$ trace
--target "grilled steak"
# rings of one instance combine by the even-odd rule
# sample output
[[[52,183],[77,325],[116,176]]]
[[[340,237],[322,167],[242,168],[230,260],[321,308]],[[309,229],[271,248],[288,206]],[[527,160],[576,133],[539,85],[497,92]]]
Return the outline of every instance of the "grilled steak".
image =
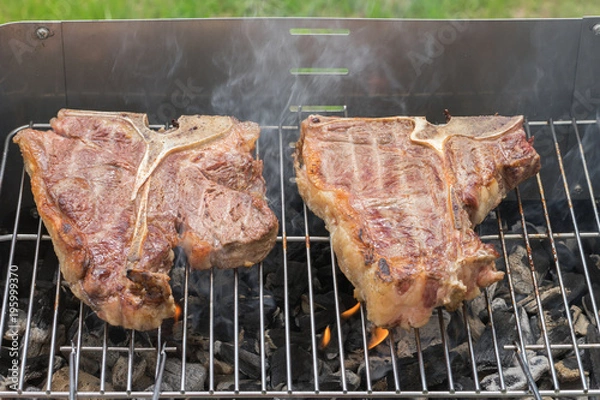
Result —
[[[51,122],[52,130],[45,132],[27,129],[19,133],[14,139],[21,149],[39,212],[52,239],[64,277],[74,293],[109,323],[139,330],[157,328],[164,319],[174,315],[175,307],[168,276],[174,257],[173,247],[182,246],[192,268],[251,266],[264,258],[274,245],[278,228],[277,220],[264,199],[265,185],[262,176],[262,162],[252,159],[251,152],[259,134],[258,125],[228,117],[208,116],[182,116],[175,128],[162,133],[148,129],[146,114],[62,110]]]
[[[479,294],[481,288],[503,278],[503,273],[495,270],[495,261],[498,255],[492,245],[482,243],[473,230],[511,189],[540,169],[539,157],[524,134],[521,117],[454,117],[445,125],[433,126],[423,118],[396,117],[375,119],[357,118],[336,118],[314,115],[302,122],[300,139],[297,143],[295,165],[299,192],[312,211],[325,220],[341,270],[355,286],[355,297],[366,302],[368,318],[381,327],[420,327],[428,321],[434,307],[445,306],[452,311],[465,299],[471,299]]]

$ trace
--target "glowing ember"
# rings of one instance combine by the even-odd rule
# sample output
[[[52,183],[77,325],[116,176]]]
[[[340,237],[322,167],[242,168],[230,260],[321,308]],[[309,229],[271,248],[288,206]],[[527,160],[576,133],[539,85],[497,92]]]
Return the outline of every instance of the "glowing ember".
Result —
[[[324,349],[329,345],[331,338],[331,331],[329,325],[327,325],[323,333],[320,344],[320,349]]]
[[[360,308],[360,303],[358,302],[357,301],[356,305],[349,309],[345,311],[341,314],[341,316],[343,319],[347,319],[356,314]]]
[[[181,318],[183,310],[181,306],[182,305],[176,304],[175,308],[174,319],[175,322],[178,322]]]
[[[368,348],[369,350],[374,348],[375,347],[388,337],[389,333],[389,331],[388,330],[384,328],[376,327],[373,331],[370,339],[368,344]]]

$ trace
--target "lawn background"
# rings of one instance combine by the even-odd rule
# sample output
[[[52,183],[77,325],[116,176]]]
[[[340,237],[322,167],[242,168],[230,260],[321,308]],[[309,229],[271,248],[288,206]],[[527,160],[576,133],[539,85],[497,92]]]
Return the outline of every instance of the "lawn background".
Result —
[[[335,17],[400,18],[541,18],[600,16],[600,0],[468,0],[347,0],[343,1],[323,0],[267,0],[263,1],[249,0],[181,0],[177,1],[157,0],[90,0],[86,1],[64,0],[0,0],[0,23],[24,20],[113,19],[237,17]]]

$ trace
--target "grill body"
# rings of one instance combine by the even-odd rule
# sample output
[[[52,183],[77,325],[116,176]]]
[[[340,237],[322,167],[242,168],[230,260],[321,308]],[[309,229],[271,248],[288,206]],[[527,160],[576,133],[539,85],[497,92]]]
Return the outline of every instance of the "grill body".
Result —
[[[600,395],[589,366],[600,353],[599,335],[577,333],[570,305],[567,264],[575,263],[584,282],[581,297],[594,292],[594,256],[599,253],[600,223],[597,208],[600,184],[597,119],[600,108],[600,18],[554,20],[441,21],[336,19],[237,19],[15,23],[0,26],[0,135],[4,144],[0,170],[0,203],[2,310],[0,325],[7,350],[11,310],[11,279],[18,275],[18,292],[26,328],[19,333],[17,386],[0,392],[4,397],[151,397],[159,391],[132,391],[135,359],[141,354],[155,353],[155,379],[160,383],[167,358],[180,358],[180,386],[161,392],[164,397],[478,397],[577,396]],[[41,129],[62,107],[147,113],[152,126],[164,125],[183,114],[227,114],[261,123],[262,132],[256,153],[265,161],[265,179],[271,183],[267,193],[282,223],[277,245],[268,262],[281,270],[284,387],[272,388],[268,364],[269,341],[265,311],[266,266],[252,267],[261,335],[257,339],[259,366],[255,387],[246,390],[238,368],[244,362],[240,347],[242,294],[239,290],[247,272],[234,270],[229,276],[233,293],[233,387],[225,389],[216,387],[215,357],[216,271],[204,276],[208,287],[207,378],[203,388],[186,387],[186,362],[191,320],[184,317],[181,336],[171,342],[166,332],[157,331],[145,345],[135,344],[136,332],[128,332],[129,344],[111,347],[107,325],[101,329],[99,345],[86,344],[84,321],[89,310],[79,305],[79,327],[71,342],[61,342],[56,328],[64,303],[58,271],[39,263],[50,242],[36,213],[18,150],[11,140],[18,130],[31,124]],[[515,341],[507,344],[500,339],[491,293],[483,293],[486,326],[492,335],[495,370],[482,372],[477,344],[463,306],[467,368],[475,387],[463,388],[452,370],[453,341],[439,312],[440,363],[445,366],[446,382],[442,388],[431,384],[421,331],[414,330],[409,333],[419,371],[415,387],[402,385],[403,363],[398,357],[396,338],[389,337],[387,355],[366,349],[370,328],[361,309],[358,333],[364,344],[363,386],[353,390],[343,368],[337,385],[323,384],[320,359],[327,356],[318,343],[323,334],[316,307],[319,288],[313,287],[314,265],[327,258],[332,277],[329,295],[334,313],[333,326],[341,327],[344,289],[323,225],[303,206],[293,185],[292,145],[298,138],[299,122],[313,112],[345,116],[426,115],[431,121],[443,122],[445,108],[453,115],[522,114],[527,118],[526,129],[542,158],[542,172],[515,190],[479,228],[483,240],[495,243],[502,256],[499,262],[507,273],[508,309],[515,317],[510,328],[517,332]],[[54,390],[48,382],[28,393],[23,376],[35,362],[28,355],[37,292],[51,281],[56,302],[46,318],[50,333],[47,350],[41,356],[47,372],[55,368],[57,354],[69,365],[69,389]],[[296,345],[292,276],[299,264],[306,269],[307,286],[302,295],[309,307],[308,385],[296,384],[294,360]],[[538,341],[531,342],[521,322],[525,311],[515,287],[519,279],[512,270],[510,252],[516,244],[524,247],[533,287],[532,306],[526,313],[540,321]],[[548,367],[544,387],[539,387],[532,372],[535,354],[545,354],[551,365],[558,351],[571,351],[580,377],[565,386],[553,365]],[[553,279],[557,304],[563,304],[565,339],[555,339],[545,317],[555,307],[546,302],[546,282],[537,274],[543,264]],[[89,354],[101,355],[100,387],[91,391],[80,387],[80,363]],[[105,363],[111,352],[127,357],[125,390],[110,390]],[[508,353],[525,378],[526,388],[511,389],[501,362]],[[375,358],[391,363],[386,387],[375,386]],[[342,329],[336,332],[339,363],[347,362]],[[497,389],[482,386],[483,377],[496,372],[499,380]],[[183,298],[187,299],[192,273],[186,268],[183,277]],[[21,264],[20,244],[30,245],[29,264]],[[536,245],[547,249],[545,261],[533,256]],[[183,301],[183,315],[190,316],[193,306]],[[590,300],[591,313],[598,314],[595,300]],[[560,252],[565,245],[571,253]]]

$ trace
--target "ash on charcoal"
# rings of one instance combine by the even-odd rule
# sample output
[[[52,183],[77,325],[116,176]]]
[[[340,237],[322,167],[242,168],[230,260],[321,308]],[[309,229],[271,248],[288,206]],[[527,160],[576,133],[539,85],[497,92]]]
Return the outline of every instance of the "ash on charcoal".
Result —
[[[566,316],[564,306],[561,304],[560,306],[553,308],[548,307],[547,309],[544,309],[543,314],[547,330],[552,330],[559,327],[568,328]],[[556,336],[560,338],[560,335]]]
[[[559,287],[552,285],[547,286],[539,288],[539,295],[542,306],[547,309],[549,308],[552,309],[556,307],[561,305],[562,301],[561,291]],[[536,295],[535,293],[530,293],[529,295],[521,300],[517,304],[524,308],[527,313],[532,314],[536,313],[538,305]]]
[[[213,366],[214,368],[214,373],[217,375],[232,375],[234,372],[234,366],[231,364],[224,361],[222,361],[215,357]]]
[[[519,294],[526,295],[532,293],[534,288],[532,275],[530,266],[529,266],[527,250],[522,245],[515,245],[509,252],[508,260],[510,267],[514,291]]]
[[[69,367],[67,366],[62,368],[53,374],[52,379],[52,391],[57,391],[68,392],[70,387],[69,376]],[[80,371],[78,375],[78,391],[99,391],[100,387],[100,379],[92,375],[82,371]],[[111,383],[106,383],[105,387],[108,392],[113,390]]]
[[[573,328],[576,334],[580,336],[585,336],[587,333],[588,327],[591,323],[585,314],[582,309],[576,306],[571,306],[572,317],[573,323]]]
[[[388,380],[386,379],[381,379],[372,383],[372,390],[377,392],[378,391],[387,391],[388,389]]]
[[[562,383],[577,381],[580,381],[581,375],[577,362],[576,356],[571,356],[561,360],[555,364],[555,368],[559,381]],[[584,369],[584,374],[587,375],[587,373]]]
[[[528,381],[521,367],[519,366],[503,369],[504,380],[507,390],[524,390],[528,388]],[[534,381],[537,381],[549,370],[548,357],[538,355],[530,358],[528,362],[528,366]],[[499,377],[498,373],[494,373],[482,379],[481,384],[482,388],[489,391],[497,391],[501,390]]]
[[[112,369],[112,384],[115,389],[119,391],[125,390],[127,386],[128,366],[128,357],[119,357]],[[134,358],[132,368],[132,386],[133,390],[140,390],[147,386],[147,382],[140,381],[145,374],[147,363],[145,359],[136,355]]]
[[[206,369],[200,363],[186,363],[185,381],[186,383],[185,390],[192,391],[199,391],[203,390],[206,377]],[[182,367],[181,360],[176,358],[167,358],[165,365],[165,369],[163,373],[163,382],[169,386],[178,390],[181,385],[181,375]]]
[[[49,346],[50,332],[48,326],[42,327],[32,324],[30,331],[28,351],[27,355],[30,357],[35,357],[39,355],[43,355],[47,353],[45,347]]]

